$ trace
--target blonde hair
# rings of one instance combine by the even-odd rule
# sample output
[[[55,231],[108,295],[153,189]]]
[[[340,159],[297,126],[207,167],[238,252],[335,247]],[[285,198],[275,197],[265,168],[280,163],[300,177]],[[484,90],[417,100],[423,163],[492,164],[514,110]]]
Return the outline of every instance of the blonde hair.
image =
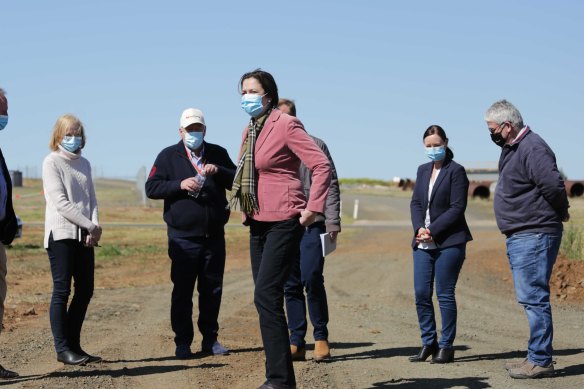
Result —
[[[79,129],[82,140],[80,148],[82,149],[85,145],[86,139],[82,122],[75,116],[71,114],[66,114],[59,117],[55,123],[51,139],[49,145],[50,149],[54,151],[58,150],[58,147],[66,135],[68,131],[71,127],[76,127]]]

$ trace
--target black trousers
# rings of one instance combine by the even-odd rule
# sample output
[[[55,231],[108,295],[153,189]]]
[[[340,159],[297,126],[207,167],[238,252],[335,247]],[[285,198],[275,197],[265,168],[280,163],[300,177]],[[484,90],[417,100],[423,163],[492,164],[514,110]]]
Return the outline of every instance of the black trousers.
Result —
[[[250,250],[252,271],[255,284],[254,297],[254,302],[259,315],[260,328],[266,357],[266,378],[268,382],[285,387],[295,388],[296,384],[292,362],[287,324],[284,309],[284,285],[295,262],[299,261],[300,243],[304,229],[300,224],[298,218],[275,222],[265,222],[251,221],[250,228]]]
[[[171,322],[172,328],[175,333],[175,344],[180,345],[191,345],[194,338],[194,329],[192,316],[194,287],[197,280],[198,302],[199,312],[197,325],[203,337],[203,343],[210,346],[217,340],[219,326],[218,319],[221,301],[226,252],[224,235],[210,237],[195,237],[183,238],[169,237],[169,243],[168,254],[172,261],[171,266],[171,279],[174,285],[171,300]]]
[[[94,249],[84,246],[75,239],[67,239],[54,241],[51,233],[49,240],[49,246],[47,250],[50,263],[53,285],[53,290],[50,308],[50,321],[56,352],[60,353],[69,350],[78,351],[80,347],[80,335],[87,308],[93,294],[94,286]],[[72,278],[74,282],[74,293],[68,308],[67,306],[71,288]]]

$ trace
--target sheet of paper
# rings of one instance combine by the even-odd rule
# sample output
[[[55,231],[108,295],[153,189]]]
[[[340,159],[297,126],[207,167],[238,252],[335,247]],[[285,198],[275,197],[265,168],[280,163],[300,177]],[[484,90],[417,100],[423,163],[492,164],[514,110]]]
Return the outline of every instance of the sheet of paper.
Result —
[[[322,250],[322,255],[325,257],[335,250],[336,248],[336,240],[334,241],[331,239],[329,234],[327,233],[322,233],[324,234],[320,234]]]

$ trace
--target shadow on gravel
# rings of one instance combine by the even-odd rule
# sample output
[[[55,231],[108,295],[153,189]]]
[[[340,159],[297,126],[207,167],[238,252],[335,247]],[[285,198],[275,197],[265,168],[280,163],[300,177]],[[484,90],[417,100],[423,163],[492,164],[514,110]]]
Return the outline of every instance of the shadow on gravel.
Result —
[[[489,388],[492,386],[486,382],[488,378],[486,377],[470,377],[466,378],[455,378],[451,379],[441,378],[421,378],[399,379],[375,383],[372,386],[365,389],[393,388],[408,389],[422,389],[420,388],[445,389],[458,387],[462,387],[470,389],[480,389]]]
[[[238,353],[257,352],[262,351],[265,349],[262,347],[251,347],[253,348],[248,348],[234,349],[230,348],[229,351],[229,352],[234,354]]]
[[[16,378],[12,379],[4,379],[0,381],[0,386],[9,385],[27,381],[31,381],[43,378],[45,376],[39,375],[31,375],[29,376],[20,376]]]
[[[331,349],[347,349],[373,346],[376,343],[368,342],[356,342],[352,343],[346,342],[330,342],[329,346],[330,346]],[[314,344],[307,344],[306,346],[306,350],[313,350],[314,348]]]
[[[332,362],[350,360],[368,359],[387,358],[402,356],[404,357],[406,356],[415,355],[419,351],[419,347],[400,347],[396,348],[380,349],[369,350],[357,353],[341,355],[334,355],[329,359],[321,362]],[[363,343],[363,345],[373,345],[371,344]],[[333,346],[332,348],[337,348],[337,346]],[[344,347],[340,346],[339,349]]]
[[[370,350],[358,353],[341,355],[339,356],[333,356],[329,359],[321,362],[329,362],[362,359],[372,359],[398,357],[406,357],[414,355],[418,353],[420,347],[400,347],[396,348]],[[374,343],[332,343],[330,348],[337,349],[361,347],[366,347],[374,345]],[[470,347],[463,345],[453,347],[458,351],[468,350]]]
[[[147,358],[131,360],[123,359],[111,360],[107,360],[103,359],[101,363],[113,364],[118,363],[129,363],[150,362],[156,362],[163,361],[176,360],[178,359],[174,356],[164,356],[166,357]],[[194,359],[197,357],[193,353],[193,357],[187,359]]]
[[[573,376],[584,375],[584,364],[579,364],[581,365],[574,365],[566,367],[565,368],[556,370],[556,376]]]
[[[225,366],[227,364],[204,364],[197,366],[180,365],[150,366],[143,366],[132,368],[124,367],[120,369],[110,370],[101,370],[95,369],[79,371],[56,371],[42,377],[43,378],[58,378],[62,377],[73,378],[87,377],[104,376],[108,376],[115,378],[126,376],[143,376],[156,374],[160,374],[178,371],[192,369],[217,368]]]
[[[457,357],[455,358],[457,362],[466,362],[484,360],[507,360],[512,359],[525,358],[527,352],[523,351],[511,351],[507,352],[488,354],[484,354],[472,355],[461,357]],[[554,350],[553,354],[557,356],[558,355],[564,356],[569,355],[574,355],[584,353],[584,349],[580,348],[573,349],[562,349]],[[455,349],[459,349],[460,346],[455,346]],[[471,349],[466,346],[465,345],[466,349]]]
[[[132,360],[121,359],[115,360],[103,360],[102,363],[129,363],[152,362],[166,361],[173,360],[177,360],[176,356],[165,356],[163,357],[147,358]],[[229,349],[229,353],[231,354],[263,351],[263,347],[257,347],[253,348]],[[192,353],[192,357],[185,359],[187,360],[202,359],[206,357],[214,357],[209,353],[199,352]]]

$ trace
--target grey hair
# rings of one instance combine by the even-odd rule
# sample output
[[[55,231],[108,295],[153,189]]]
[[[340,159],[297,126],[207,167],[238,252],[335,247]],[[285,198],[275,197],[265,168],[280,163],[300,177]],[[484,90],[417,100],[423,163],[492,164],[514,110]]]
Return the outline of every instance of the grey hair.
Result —
[[[506,122],[510,122],[515,128],[524,128],[523,120],[521,115],[517,108],[507,100],[503,99],[495,102],[488,108],[484,115],[485,121],[489,122],[493,122],[499,124]]]
[[[6,91],[4,89],[0,88],[0,96],[4,96],[6,95]]]

